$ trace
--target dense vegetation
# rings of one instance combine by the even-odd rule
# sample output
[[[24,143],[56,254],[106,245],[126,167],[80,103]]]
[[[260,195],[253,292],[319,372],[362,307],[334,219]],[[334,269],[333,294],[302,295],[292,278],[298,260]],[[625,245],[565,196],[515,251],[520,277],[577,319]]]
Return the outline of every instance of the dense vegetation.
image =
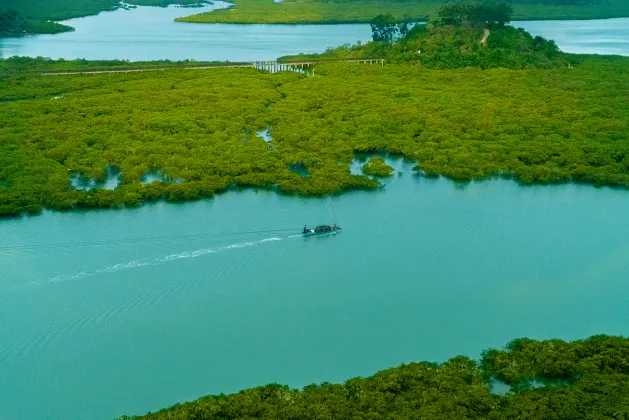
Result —
[[[70,31],[73,29],[67,26],[52,22],[47,22],[24,18],[18,11],[11,9],[0,9],[0,37],[16,37],[39,33],[56,33]]]
[[[57,33],[72,30],[72,27],[56,24],[49,21],[59,21],[77,17],[97,14],[102,11],[114,10],[120,7],[120,0],[66,0],[62,1],[42,0],[2,0],[0,7],[0,37],[19,36],[40,33]],[[201,0],[132,0],[124,2],[129,4],[151,6],[166,6],[172,4],[190,5],[199,3]],[[17,20],[9,15],[9,11],[18,16],[18,23],[13,22]],[[7,30],[6,20],[13,21]]]
[[[363,173],[374,176],[379,177],[391,177],[394,171],[388,164],[387,165],[382,157],[372,156],[369,160],[362,168]]]
[[[347,419],[485,419],[492,420],[517,419],[538,420],[557,419],[626,419],[629,415],[629,339],[616,337],[596,336],[581,341],[567,342],[559,340],[537,341],[526,339],[515,340],[507,345],[505,350],[491,350],[484,352],[480,364],[462,355],[441,364],[425,362],[402,365],[396,368],[381,371],[368,378],[353,378],[342,384],[313,384],[298,390],[275,384],[244,390],[234,394],[210,396],[142,416],[120,419],[175,420],[204,419],[239,420],[266,419],[270,420]],[[512,385],[512,392],[502,395],[491,394],[490,378],[498,378]],[[532,387],[532,379],[560,382],[563,386]]]
[[[475,68],[434,71],[421,66],[324,63],[316,67],[317,78],[291,72],[268,74],[251,69],[173,70],[158,72],[77,76],[44,76],[22,73],[24,66],[62,68],[73,63],[26,59],[0,60],[0,215],[10,215],[47,208],[107,207],[156,199],[183,200],[210,196],[234,185],[271,187],[283,192],[315,195],[341,192],[350,189],[378,187],[378,183],[366,177],[350,175],[349,165],[357,152],[386,151],[417,161],[421,175],[439,174],[459,180],[500,176],[512,177],[523,183],[583,182],[598,185],[629,187],[629,75],[627,58],[574,56],[575,68],[517,71],[504,69],[482,70]],[[108,165],[122,169],[122,184],[113,191],[76,191],[70,185],[70,178],[76,174],[103,179]],[[167,176],[183,180],[181,184],[166,183],[140,184],[140,176],[153,169],[162,169]],[[271,126],[272,148],[254,133]],[[299,164],[311,175],[306,178],[289,169]]]
[[[407,18],[417,21],[426,20],[428,16],[435,16],[438,9],[443,5],[444,1],[438,0],[287,0],[280,4],[275,3],[271,0],[234,0],[234,8],[213,11],[177,19],[177,21],[204,23],[285,23],[289,24],[306,23],[369,23],[377,15],[391,13],[398,21]],[[629,16],[629,3],[624,0],[508,0],[513,6],[515,20],[571,19],[591,19]]]

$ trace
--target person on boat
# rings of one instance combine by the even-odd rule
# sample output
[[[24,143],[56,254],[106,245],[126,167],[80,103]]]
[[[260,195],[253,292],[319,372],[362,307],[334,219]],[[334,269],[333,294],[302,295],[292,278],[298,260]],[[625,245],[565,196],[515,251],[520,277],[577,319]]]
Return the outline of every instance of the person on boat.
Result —
[[[307,225],[304,225],[303,234],[307,234],[308,232]]]
[[[336,222],[333,226],[333,230],[337,230],[337,225]]]

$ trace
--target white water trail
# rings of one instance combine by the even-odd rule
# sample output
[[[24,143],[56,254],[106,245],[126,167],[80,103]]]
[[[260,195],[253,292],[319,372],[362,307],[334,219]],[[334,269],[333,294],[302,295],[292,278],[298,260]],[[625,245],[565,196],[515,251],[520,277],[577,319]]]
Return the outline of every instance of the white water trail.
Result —
[[[275,237],[271,237],[260,240],[234,244],[213,248],[203,248],[192,251],[186,251],[168,255],[158,258],[135,260],[104,267],[91,272],[84,272],[73,274],[60,275],[53,278],[44,283],[37,283],[38,285],[77,280],[106,273],[112,273],[124,270],[157,265],[183,259],[190,259],[234,249],[246,248],[271,242],[281,241],[283,238]]]

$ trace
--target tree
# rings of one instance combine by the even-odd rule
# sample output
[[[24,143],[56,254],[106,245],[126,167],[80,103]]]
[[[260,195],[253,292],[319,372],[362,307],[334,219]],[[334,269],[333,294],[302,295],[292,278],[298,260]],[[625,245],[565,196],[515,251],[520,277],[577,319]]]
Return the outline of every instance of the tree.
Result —
[[[25,22],[16,10],[0,10],[0,35],[7,35],[18,34],[24,31]]]
[[[476,26],[482,26],[494,28],[503,26],[510,21],[513,10],[511,6],[505,3],[498,3],[487,1],[481,3],[465,1],[444,4],[441,8],[438,13],[442,23],[448,25],[455,25],[470,24]]]
[[[469,22],[476,12],[477,4],[465,1],[461,2],[452,2],[444,4],[440,9],[438,13],[442,23],[448,25],[460,25],[464,23]]]
[[[372,35],[373,40],[376,41],[392,42],[396,37],[399,32],[399,28],[395,19],[392,14],[388,13],[389,14],[381,14],[375,17],[371,23]]]
[[[510,22],[513,11],[512,7],[505,3],[495,3],[486,1],[478,6],[477,11],[479,20],[482,25],[493,28],[506,26],[505,25]]]

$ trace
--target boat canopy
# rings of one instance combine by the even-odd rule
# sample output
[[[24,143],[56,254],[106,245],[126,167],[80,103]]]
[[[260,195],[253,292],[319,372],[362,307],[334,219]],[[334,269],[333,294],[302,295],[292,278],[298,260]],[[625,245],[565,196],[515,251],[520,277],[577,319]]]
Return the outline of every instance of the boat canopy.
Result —
[[[334,230],[335,229],[331,226],[327,225],[322,225],[318,226],[313,230],[317,233],[321,233],[330,232]]]

